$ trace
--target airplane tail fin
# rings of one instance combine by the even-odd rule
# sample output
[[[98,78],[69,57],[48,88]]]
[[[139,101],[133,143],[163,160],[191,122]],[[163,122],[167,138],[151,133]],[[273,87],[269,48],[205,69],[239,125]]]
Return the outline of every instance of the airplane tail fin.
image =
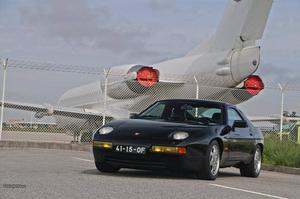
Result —
[[[263,34],[273,1],[274,0],[229,0],[225,13],[219,26],[215,34],[204,46],[200,46],[191,51],[188,55],[193,55],[198,54],[202,52],[215,52],[235,49],[236,48],[241,48],[247,46],[254,45],[256,40],[261,39]]]

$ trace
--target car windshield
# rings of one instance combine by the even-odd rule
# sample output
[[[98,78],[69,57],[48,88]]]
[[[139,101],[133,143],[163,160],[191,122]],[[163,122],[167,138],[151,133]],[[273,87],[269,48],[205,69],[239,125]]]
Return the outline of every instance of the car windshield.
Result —
[[[215,125],[224,124],[223,109],[221,105],[210,102],[200,102],[202,101],[196,102],[192,101],[190,102],[182,101],[184,102],[178,101],[160,101],[162,102],[157,102],[144,111],[137,116],[141,119],[156,120],[161,120],[175,122],[179,122],[195,124],[208,125]]]

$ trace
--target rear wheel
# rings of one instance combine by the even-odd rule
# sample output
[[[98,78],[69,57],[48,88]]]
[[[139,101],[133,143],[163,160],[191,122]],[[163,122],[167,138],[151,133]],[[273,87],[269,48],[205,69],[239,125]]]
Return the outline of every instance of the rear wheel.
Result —
[[[115,167],[109,164],[102,162],[95,162],[95,165],[97,169],[101,172],[107,172],[111,173],[118,172],[120,168]]]
[[[241,164],[240,166],[240,170],[241,176],[252,177],[258,177],[260,173],[261,167],[262,156],[262,152],[261,147],[257,145],[256,148],[256,149],[251,162],[248,164]]]
[[[201,179],[211,180],[215,180],[218,174],[220,165],[220,149],[219,145],[217,141],[212,141],[208,148],[206,156],[202,164],[202,168],[197,172],[197,177]]]

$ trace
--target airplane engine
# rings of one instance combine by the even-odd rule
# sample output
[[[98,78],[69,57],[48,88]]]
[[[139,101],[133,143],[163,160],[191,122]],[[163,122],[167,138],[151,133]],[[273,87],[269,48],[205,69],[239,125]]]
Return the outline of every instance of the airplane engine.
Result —
[[[264,84],[262,80],[259,76],[255,75],[251,75],[244,81],[243,86],[243,87],[239,89],[231,89],[230,92],[225,94],[224,99],[224,100],[234,104],[238,104],[242,102],[246,101],[255,96],[259,94],[264,88]]]
[[[110,84],[109,83],[107,89],[107,93],[111,98],[120,99],[125,99],[134,98],[146,93],[150,90],[155,87],[159,80],[159,71],[153,68],[148,66],[136,65],[129,69],[125,81],[118,81],[114,83]]]
[[[255,75],[252,75],[248,77],[244,82],[244,87],[243,87],[248,93],[252,95],[256,95],[261,91],[264,89],[264,84],[262,80],[259,76]]]

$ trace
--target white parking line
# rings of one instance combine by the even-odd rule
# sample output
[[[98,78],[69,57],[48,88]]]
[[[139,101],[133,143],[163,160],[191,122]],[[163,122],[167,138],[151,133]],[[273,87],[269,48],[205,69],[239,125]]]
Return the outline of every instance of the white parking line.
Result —
[[[95,162],[93,160],[85,159],[80,158],[76,157],[71,157],[74,159],[75,159],[88,162]]]
[[[236,190],[237,191],[249,193],[259,195],[268,197],[272,198],[283,199],[288,199],[288,198],[277,196],[263,193],[252,191],[244,189],[237,188],[225,186],[217,184],[210,183],[210,185],[226,189]]]

